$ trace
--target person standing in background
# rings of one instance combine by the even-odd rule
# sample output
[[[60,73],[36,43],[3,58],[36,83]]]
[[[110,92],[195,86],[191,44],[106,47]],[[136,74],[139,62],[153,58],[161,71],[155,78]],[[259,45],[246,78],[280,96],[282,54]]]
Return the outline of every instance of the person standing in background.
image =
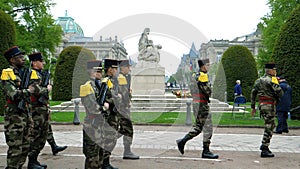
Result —
[[[241,82],[240,80],[236,80],[236,84],[234,88],[234,95],[235,97],[240,96],[242,95],[242,91]]]
[[[289,133],[287,121],[288,115],[288,114],[290,111],[290,109],[292,101],[292,89],[290,85],[288,85],[287,81],[286,81],[284,76],[282,76],[278,78],[279,80],[279,85],[282,89],[284,91],[284,95],[279,99],[279,102],[276,107],[276,113],[278,121],[278,124],[274,133],[278,134],[282,134],[282,132]]]

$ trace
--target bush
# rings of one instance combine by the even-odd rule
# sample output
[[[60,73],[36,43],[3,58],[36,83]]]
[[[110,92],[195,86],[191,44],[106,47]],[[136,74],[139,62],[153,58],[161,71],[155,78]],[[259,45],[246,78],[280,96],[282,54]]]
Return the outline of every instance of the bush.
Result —
[[[8,49],[16,44],[16,29],[13,21],[10,15],[6,14],[4,11],[0,10],[0,28],[1,26],[0,33],[0,57],[0,70],[7,68],[9,65],[7,61],[3,55],[4,52]],[[3,115],[4,113],[5,98],[1,89],[0,91],[0,115]]]
[[[241,80],[242,91],[247,100],[250,100],[251,91],[255,80],[257,79],[258,75],[255,61],[253,56],[247,47],[238,45],[227,48],[222,57],[221,64],[219,64],[215,82],[213,88],[213,97],[220,100],[224,100],[224,92],[227,91],[227,97],[228,101],[234,101],[234,88],[236,80]]]
[[[272,55],[272,57],[277,65],[277,69],[278,75],[285,75],[286,79],[289,84],[293,89],[292,103],[292,107],[300,106],[300,78],[299,80],[300,64],[299,60],[300,58],[300,20],[300,5],[292,12],[291,16],[287,20],[285,24],[282,28],[275,45]]]
[[[88,77],[86,68],[86,64],[88,60],[95,60],[94,54],[89,50],[82,47],[76,46],[71,46],[64,49],[60,54],[56,64],[56,68],[54,76],[53,88],[52,95],[52,100],[57,101],[68,101],[74,98],[79,98],[79,86],[87,81],[89,77]]]

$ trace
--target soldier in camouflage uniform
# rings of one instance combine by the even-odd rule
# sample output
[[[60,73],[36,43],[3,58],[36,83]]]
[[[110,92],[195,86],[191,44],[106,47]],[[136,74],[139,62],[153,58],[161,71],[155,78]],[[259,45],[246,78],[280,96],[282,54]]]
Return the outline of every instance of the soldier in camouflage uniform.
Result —
[[[80,86],[80,95],[83,106],[84,105],[86,112],[86,116],[84,120],[83,129],[83,152],[85,156],[85,169],[101,169],[102,167],[104,154],[103,145],[103,127],[104,119],[102,113],[102,107],[98,104],[96,99],[99,94],[99,88],[95,85],[99,84],[102,77],[102,62],[97,60],[87,61],[87,68],[90,79],[83,85]],[[104,103],[104,109],[108,109],[108,103]]]
[[[207,73],[209,64],[209,60],[208,59],[204,60],[198,60],[198,64],[201,72],[192,78],[190,88],[193,99],[193,110],[196,121],[195,125],[189,133],[184,136],[184,138],[176,140],[178,147],[179,151],[183,154],[184,154],[184,147],[187,141],[193,138],[198,135],[203,131],[203,147],[202,158],[217,159],[218,155],[211,152],[210,153],[209,146],[210,144],[213,131],[212,124],[211,114],[209,112],[209,108],[208,104],[209,102],[209,98],[211,94],[211,90]]]
[[[130,115],[131,90],[130,85],[131,78],[129,73],[131,64],[130,66],[129,60],[121,60],[120,63],[120,72],[118,78],[118,92],[120,97],[120,101],[117,105],[118,111],[119,130],[119,133],[123,135],[123,140],[124,148],[123,159],[139,159],[139,156],[138,156],[131,152],[131,150],[130,146],[132,145],[133,135],[133,127]]]
[[[256,80],[251,94],[251,101],[252,115],[253,117],[256,111],[255,107],[256,97],[258,94],[259,98],[259,106],[260,114],[263,118],[265,122],[265,126],[264,133],[262,141],[262,144],[260,148],[261,152],[261,157],[274,157],[274,154],[269,150],[268,146],[270,145],[270,141],[272,137],[273,131],[275,127],[275,114],[276,103],[278,100],[283,94],[283,92],[279,85],[278,81],[276,77],[276,68],[274,63],[269,63],[265,65],[265,75]]]
[[[6,100],[4,120],[5,138],[8,146],[7,157],[7,165],[6,169],[20,169],[25,162],[28,154],[29,148],[29,131],[32,126],[32,119],[28,111],[26,104],[20,105],[25,99],[30,97],[30,93],[34,92],[33,86],[29,86],[29,89],[21,89],[22,80],[23,72],[23,68],[25,61],[24,56],[24,52],[20,51],[18,47],[15,46],[5,51],[4,55],[11,67],[2,70],[1,81],[4,93]]]
[[[117,140],[117,133],[119,125],[118,126],[118,121],[117,117],[118,111],[114,103],[118,103],[119,96],[118,95],[118,83],[116,77],[115,77],[117,73],[118,69],[118,60],[106,59],[104,61],[104,67],[105,77],[102,81],[102,83],[106,83],[108,87],[107,93],[106,96],[106,102],[109,103],[109,109],[104,112],[105,121],[104,124],[104,149],[105,149],[104,153],[103,168],[101,169],[118,169],[110,164],[110,156],[116,144]]]
[[[48,133],[49,119],[49,112],[50,108],[49,103],[49,93],[52,89],[52,87],[49,83],[47,86],[43,86],[43,76],[42,71],[44,67],[45,62],[41,53],[37,52],[32,54],[28,56],[31,63],[32,69],[30,80],[30,84],[36,84],[36,92],[31,94],[30,99],[30,110],[32,114],[32,117],[34,124],[33,130],[30,137],[30,150],[28,155],[29,159],[28,165],[28,169],[38,169],[47,168],[47,165],[39,163],[37,159],[40,152],[45,145]]]

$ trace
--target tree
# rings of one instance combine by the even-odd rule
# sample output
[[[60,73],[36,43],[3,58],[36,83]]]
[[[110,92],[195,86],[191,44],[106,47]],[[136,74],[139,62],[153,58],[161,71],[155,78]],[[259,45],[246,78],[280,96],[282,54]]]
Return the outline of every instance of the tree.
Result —
[[[287,20],[282,29],[279,35],[273,51],[272,57],[277,65],[279,75],[284,75],[287,81],[293,89],[292,103],[292,107],[300,106],[300,80],[298,77],[300,70],[300,61],[299,63],[300,55],[300,4],[298,7],[292,12],[291,16],[287,18]]]
[[[286,20],[293,10],[300,4],[300,0],[268,0],[268,4],[271,10],[270,14],[265,15],[267,16],[262,17],[262,21],[258,26],[258,27],[262,32],[262,44],[263,48],[259,50],[259,52],[257,58],[257,62],[259,70],[263,70],[264,64],[268,62],[272,61],[272,54],[274,47],[275,42],[278,37],[280,31],[282,26],[286,21]],[[261,71],[259,72],[263,72],[265,71]]]
[[[10,15],[6,14],[4,11],[0,10],[0,28],[1,26],[0,33],[0,51],[1,55],[0,60],[0,69],[1,71],[9,66],[8,62],[7,61],[2,55],[5,51],[16,44],[16,32],[14,23]],[[0,107],[1,107],[0,111],[0,115],[4,115],[4,111],[5,99],[1,89],[0,91]]]
[[[60,54],[56,64],[56,70],[54,76],[54,82],[52,94],[52,99],[58,101],[68,101],[74,98],[79,98],[79,89],[80,85],[84,84],[89,78],[87,73],[86,64],[88,60],[95,60],[94,54],[89,50],[85,48],[78,46],[69,46],[63,50]]]
[[[23,49],[26,53],[30,53],[34,51],[38,51],[42,53],[47,63],[46,70],[49,66],[49,58],[51,58],[55,51],[55,48],[58,46],[62,39],[62,34],[63,32],[60,26],[54,24],[54,20],[50,13],[50,6],[56,5],[50,0],[2,0],[0,3],[0,8],[12,16],[15,22],[17,34],[17,43],[19,47]]]
[[[230,46],[224,53],[220,64],[217,73],[213,88],[213,97],[222,100],[224,99],[224,92],[227,91],[227,97],[228,101],[234,101],[234,88],[236,80],[241,80],[241,85],[243,89],[243,94],[247,100],[250,100],[250,96],[253,85],[258,76],[257,71],[255,59],[247,47],[238,45],[234,46]]]

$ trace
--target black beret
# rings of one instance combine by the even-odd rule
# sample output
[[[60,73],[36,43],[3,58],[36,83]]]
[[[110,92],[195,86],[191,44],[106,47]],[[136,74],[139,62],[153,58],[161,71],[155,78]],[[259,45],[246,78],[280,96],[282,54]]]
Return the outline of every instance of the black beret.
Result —
[[[119,64],[118,60],[108,59],[104,59],[104,67],[107,68],[111,67],[114,68],[118,68],[118,64]]]
[[[131,66],[131,64],[129,60],[120,60],[119,63],[120,68],[122,66],[126,67],[127,66]]]
[[[266,63],[265,66],[266,69],[276,69],[276,64],[274,63]]]
[[[102,70],[102,61],[98,60],[91,60],[87,62],[87,69],[100,70]]]
[[[22,54],[23,55],[26,53],[22,51],[16,46],[14,46],[4,52],[4,54],[3,54],[5,58],[9,61],[11,58]]]
[[[201,60],[198,60],[198,64],[199,68],[204,65],[208,63],[209,63],[209,59],[205,59]]]
[[[43,61],[43,57],[41,53],[39,52],[35,53],[33,53],[29,55],[28,56],[30,61]]]

